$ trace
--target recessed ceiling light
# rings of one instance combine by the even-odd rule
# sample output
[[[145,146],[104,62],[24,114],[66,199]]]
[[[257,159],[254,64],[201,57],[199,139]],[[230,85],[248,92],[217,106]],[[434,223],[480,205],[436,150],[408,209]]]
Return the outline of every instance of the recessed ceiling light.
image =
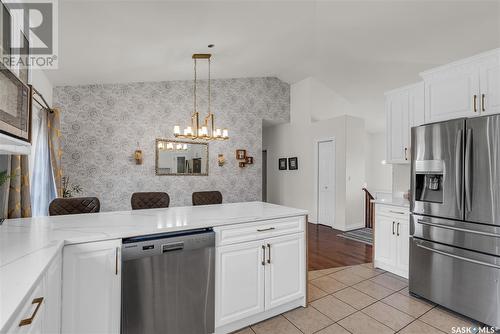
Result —
[[[212,48],[216,45],[213,44],[210,44],[209,43],[208,48]]]

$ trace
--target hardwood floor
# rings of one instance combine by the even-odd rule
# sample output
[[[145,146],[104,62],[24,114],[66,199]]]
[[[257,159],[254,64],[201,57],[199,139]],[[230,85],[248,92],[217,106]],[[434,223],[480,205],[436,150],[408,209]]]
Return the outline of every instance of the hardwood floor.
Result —
[[[372,246],[339,237],[337,235],[343,232],[323,225],[308,223],[308,270],[315,270],[353,265],[372,262]]]

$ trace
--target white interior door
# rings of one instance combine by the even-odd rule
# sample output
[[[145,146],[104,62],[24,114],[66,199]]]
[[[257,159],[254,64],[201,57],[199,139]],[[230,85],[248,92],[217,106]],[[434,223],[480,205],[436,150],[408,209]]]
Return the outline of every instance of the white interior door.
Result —
[[[329,226],[334,227],[334,222],[335,186],[335,144],[334,140],[329,140],[318,142],[318,177],[317,181],[318,195],[318,223]]]

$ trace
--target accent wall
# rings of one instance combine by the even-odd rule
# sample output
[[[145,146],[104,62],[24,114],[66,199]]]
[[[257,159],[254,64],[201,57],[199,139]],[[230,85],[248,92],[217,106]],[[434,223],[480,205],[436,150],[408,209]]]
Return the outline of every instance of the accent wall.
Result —
[[[130,210],[130,196],[136,191],[166,191],[171,197],[171,206],[191,205],[191,195],[193,191],[216,190],[222,191],[224,202],[261,201],[262,191],[261,169],[262,141],[262,120],[278,123],[290,122],[290,86],[274,77],[259,78],[222,79],[212,80],[212,110],[215,114],[216,126],[229,128],[230,140],[221,142],[209,142],[209,176],[155,176],[155,138],[173,138],[173,125],[187,126],[193,109],[193,81],[177,81],[69,86],[54,87],[54,105],[62,109],[63,156],[62,160],[63,174],[70,178],[70,183],[81,185],[84,196],[96,196],[101,200],[101,211]],[[241,169],[235,157],[235,149],[246,149],[249,155],[254,157],[254,164]],[[200,81],[198,88],[199,103],[198,108],[202,117],[206,112],[207,106],[206,81]],[[143,150],[144,160],[143,165],[136,165],[132,155],[137,148]],[[217,154],[224,154],[227,163],[219,168]]]

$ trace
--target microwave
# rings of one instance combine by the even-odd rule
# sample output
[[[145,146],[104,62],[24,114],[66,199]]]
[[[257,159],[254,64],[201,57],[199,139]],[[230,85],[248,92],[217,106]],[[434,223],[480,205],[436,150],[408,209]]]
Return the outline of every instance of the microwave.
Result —
[[[15,74],[5,67],[0,64],[0,132],[20,139],[26,141],[30,142],[31,97],[31,88],[20,80]]]

